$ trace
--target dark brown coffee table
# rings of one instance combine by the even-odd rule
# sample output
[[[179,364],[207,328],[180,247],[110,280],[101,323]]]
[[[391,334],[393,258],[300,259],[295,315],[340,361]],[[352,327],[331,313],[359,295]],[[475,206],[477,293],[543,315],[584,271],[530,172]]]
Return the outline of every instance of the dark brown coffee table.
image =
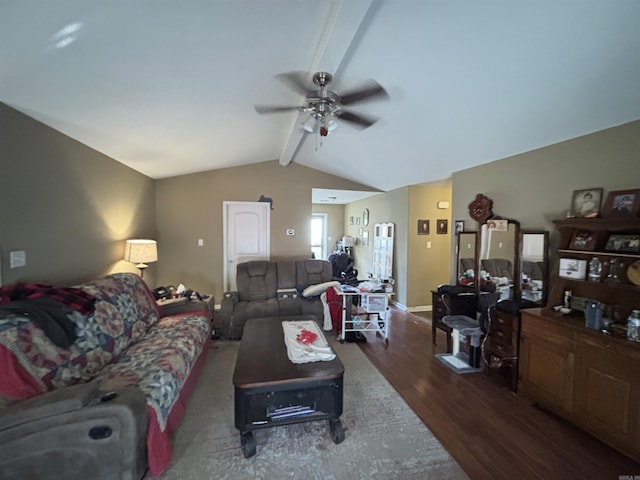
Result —
[[[332,440],[338,445],[346,437],[339,418],[343,409],[343,382],[344,366],[338,357],[332,360],[298,364],[291,362],[288,357],[281,322],[287,320],[314,320],[312,316],[253,318],[245,323],[233,377],[235,392],[235,426],[240,430],[242,451],[246,459],[256,454],[256,444],[252,430],[302,422],[328,420]]]

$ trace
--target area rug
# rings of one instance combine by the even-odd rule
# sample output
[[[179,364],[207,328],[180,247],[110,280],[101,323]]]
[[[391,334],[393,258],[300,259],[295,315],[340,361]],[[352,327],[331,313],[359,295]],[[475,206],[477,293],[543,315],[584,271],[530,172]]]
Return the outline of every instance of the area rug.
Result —
[[[345,430],[345,440],[337,446],[331,439],[327,420],[256,430],[257,454],[247,460],[240,450],[240,435],[234,424],[234,395],[232,377],[239,342],[215,341],[197,387],[190,401],[185,418],[174,438],[174,456],[168,469],[158,478],[162,480],[255,479],[355,480],[360,479],[466,479],[464,472],[386,380],[370,362],[356,344],[330,342],[345,366],[344,389],[344,410],[341,420]]]

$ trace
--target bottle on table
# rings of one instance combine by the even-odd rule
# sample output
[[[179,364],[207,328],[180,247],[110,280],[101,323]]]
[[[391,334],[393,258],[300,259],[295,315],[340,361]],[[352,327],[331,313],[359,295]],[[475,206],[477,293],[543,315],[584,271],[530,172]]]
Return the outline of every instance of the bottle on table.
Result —
[[[589,272],[588,277],[590,282],[600,282],[601,277],[602,273],[602,264],[598,258],[599,257],[593,257],[589,265]]]
[[[640,342],[640,310],[633,310],[629,316],[627,322],[627,338],[632,341]]]

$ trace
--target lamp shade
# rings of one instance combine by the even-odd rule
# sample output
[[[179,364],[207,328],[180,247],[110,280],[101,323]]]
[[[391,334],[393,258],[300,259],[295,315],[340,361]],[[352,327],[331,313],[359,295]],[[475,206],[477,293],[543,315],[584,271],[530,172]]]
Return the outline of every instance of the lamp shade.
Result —
[[[139,239],[131,239],[126,241],[124,259],[127,261],[138,264],[143,264],[147,262],[155,262],[158,260],[157,249],[157,243],[155,240]]]

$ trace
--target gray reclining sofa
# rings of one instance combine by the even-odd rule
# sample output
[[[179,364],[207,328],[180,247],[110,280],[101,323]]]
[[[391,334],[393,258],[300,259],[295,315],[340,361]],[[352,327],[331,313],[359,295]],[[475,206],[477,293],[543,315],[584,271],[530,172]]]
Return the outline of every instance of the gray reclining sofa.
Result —
[[[318,291],[303,297],[302,293],[309,287],[334,281],[332,265],[329,261],[317,259],[266,261],[251,261],[238,264],[236,280],[238,290],[224,293],[221,306],[222,337],[233,339],[241,338],[245,322],[250,318],[299,315],[314,315],[321,326],[324,318],[322,303],[319,296],[323,288],[319,287]]]

